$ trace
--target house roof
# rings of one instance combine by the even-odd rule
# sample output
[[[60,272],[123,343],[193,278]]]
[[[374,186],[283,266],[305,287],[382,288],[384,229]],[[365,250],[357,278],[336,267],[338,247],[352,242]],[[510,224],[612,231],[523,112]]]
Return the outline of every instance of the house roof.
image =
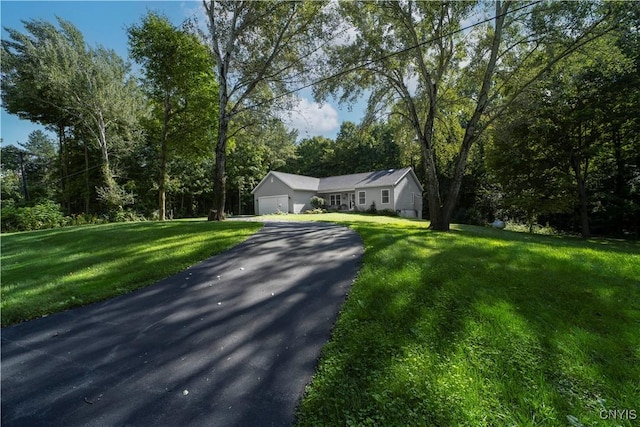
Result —
[[[320,193],[325,193],[345,191],[352,191],[358,188],[363,188],[389,186],[396,186],[408,173],[412,174],[416,182],[421,186],[415,175],[410,167],[399,169],[394,169],[322,178],[318,178],[273,171],[269,172],[261,182],[254,188],[253,193],[266,180],[269,175],[275,176],[285,184],[295,190],[314,191]]]
[[[296,190],[317,191],[320,179],[318,178],[280,172],[274,171],[269,172],[279,179],[288,186],[293,189]]]
[[[370,172],[323,178],[321,178],[318,188],[318,193],[324,193],[334,191],[354,190],[356,188],[378,187],[385,186],[395,186],[405,175],[412,170],[408,166],[407,168]]]

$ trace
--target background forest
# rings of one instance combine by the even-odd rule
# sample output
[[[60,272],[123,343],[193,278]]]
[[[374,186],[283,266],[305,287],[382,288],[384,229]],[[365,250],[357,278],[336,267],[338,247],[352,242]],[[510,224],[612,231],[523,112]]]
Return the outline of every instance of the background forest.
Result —
[[[17,145],[1,146],[2,232],[84,223],[206,216],[214,206],[214,190],[222,188],[227,215],[253,214],[252,189],[270,169],[319,177],[412,166],[425,187],[438,181],[437,196],[446,195],[460,183],[450,221],[482,225],[498,218],[525,225],[531,232],[544,227],[562,232],[638,238],[640,227],[640,48],[638,7],[633,3],[614,5],[591,2],[588,11],[573,3],[532,3],[532,7],[501,15],[497,5],[495,17],[505,23],[477,25],[459,32],[463,14],[469,14],[476,3],[461,3],[460,10],[445,10],[437,2],[420,3],[407,15],[396,2],[364,3],[368,8],[353,10],[349,1],[331,11],[295,10],[307,21],[338,15],[337,23],[357,29],[355,38],[330,43],[327,34],[304,29],[326,48],[324,64],[306,64],[295,79],[262,85],[265,73],[236,74],[256,77],[245,93],[229,91],[230,105],[220,114],[221,94],[228,85],[212,44],[217,40],[192,21],[178,28],[161,15],[151,12],[138,24],[128,29],[130,56],[137,68],[108,48],[87,45],[81,33],[69,22],[28,21],[24,33],[9,29],[9,39],[2,41],[2,107],[12,114],[47,126],[56,135],[55,139],[38,130]],[[350,103],[358,96],[369,96],[369,109],[361,123],[344,122],[335,140],[317,136],[301,139],[282,122],[287,95],[291,95],[291,83],[314,84],[318,100],[333,96]],[[420,49],[397,30],[389,34],[384,28],[399,28],[399,19],[414,19],[415,41],[430,40],[432,46]],[[428,59],[402,56],[404,43],[408,43]],[[222,155],[226,176],[222,187],[216,181],[217,162]],[[409,114],[412,107],[428,111],[424,123]],[[225,123],[224,151],[220,153],[220,124]],[[429,119],[433,134],[422,133]],[[420,74],[419,67],[442,71]],[[249,44],[259,50],[257,35]],[[212,5],[208,23],[216,21]],[[431,206],[425,191],[425,208]],[[288,3],[264,3],[262,7]]]

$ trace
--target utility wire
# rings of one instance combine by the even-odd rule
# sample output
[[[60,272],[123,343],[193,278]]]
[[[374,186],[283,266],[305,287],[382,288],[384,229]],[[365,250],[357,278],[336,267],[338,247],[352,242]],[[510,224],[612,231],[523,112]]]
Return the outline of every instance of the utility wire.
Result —
[[[249,109],[256,108],[308,88],[325,82],[367,67],[375,63],[380,62],[395,56],[402,54],[444,38],[448,37],[494,20],[500,17],[508,15],[533,6],[542,2],[542,0],[538,0],[531,3],[507,11],[502,14],[487,18],[459,29],[421,42],[417,44],[398,51],[396,51],[368,61],[364,63],[338,72],[334,74],[317,80],[264,101],[246,108]]]

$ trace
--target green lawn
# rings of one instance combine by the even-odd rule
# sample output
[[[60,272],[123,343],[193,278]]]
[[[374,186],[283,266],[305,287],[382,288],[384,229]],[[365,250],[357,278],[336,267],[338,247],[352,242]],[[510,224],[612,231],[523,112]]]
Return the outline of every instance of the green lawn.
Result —
[[[426,222],[357,215],[329,214],[274,217],[268,219],[333,221],[353,228],[362,236],[365,246],[364,264],[323,353],[318,370],[300,406],[297,418],[300,426],[366,425],[403,426],[557,426],[634,425],[640,418],[640,245],[636,243],[532,235],[468,226],[455,226],[450,234],[428,231]],[[241,241],[261,226],[254,223],[175,222],[120,224],[2,235],[2,322],[7,324],[127,291],[166,276]],[[616,409],[619,419],[610,419]]]
[[[339,318],[330,343],[325,347],[318,371],[299,409],[298,417],[300,426],[354,425],[397,426],[555,426],[632,425],[640,420],[640,245],[633,243],[531,235],[469,226],[456,226],[451,233],[430,232],[423,222],[333,214],[325,216],[296,216],[302,219],[330,220],[353,227],[362,237],[366,248],[364,265]],[[608,410],[628,411],[625,419],[612,420]]]
[[[201,220],[187,221],[122,223],[92,226],[85,226],[20,233],[1,234],[1,321],[4,326],[97,301],[131,291],[178,272],[212,255],[239,243],[260,228],[261,224],[232,222],[217,223]]]

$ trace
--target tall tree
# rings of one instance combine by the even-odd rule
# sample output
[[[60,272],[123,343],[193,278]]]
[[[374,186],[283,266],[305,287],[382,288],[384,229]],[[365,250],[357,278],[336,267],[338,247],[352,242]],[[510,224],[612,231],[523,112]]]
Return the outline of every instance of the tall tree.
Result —
[[[292,85],[304,80],[307,66],[331,32],[332,23],[328,19],[324,2],[259,1],[203,1],[208,20],[211,49],[214,55],[219,86],[218,121],[218,136],[215,150],[214,199],[215,219],[220,220],[224,218],[226,183],[227,177],[226,170],[227,148],[228,142],[245,122],[234,125],[234,118],[247,109],[266,108],[271,111],[288,99],[285,95]]]
[[[65,93],[60,80],[51,79],[51,68],[55,62],[59,72],[66,76],[72,75],[78,67],[77,57],[68,50],[60,50],[58,55],[47,57],[52,47],[58,47],[64,44],[76,44],[77,48],[84,50],[84,46],[77,46],[76,34],[66,21],[58,19],[61,30],[49,22],[38,20],[24,21],[25,33],[9,28],[5,28],[9,37],[2,40],[1,82],[3,105],[7,112],[21,118],[53,128],[57,132],[59,145],[58,151],[61,176],[61,192],[68,211],[70,203],[68,165],[67,129],[72,125],[72,115],[64,101]]]
[[[35,201],[48,199],[52,200],[56,200],[55,183],[56,157],[57,155],[54,142],[42,131],[36,130],[29,134],[27,142],[19,144],[22,149],[23,164],[23,171],[28,177],[30,198]]]
[[[521,208],[527,212],[527,221],[534,222],[536,215],[570,211],[577,207],[579,229],[582,236],[586,238],[591,236],[590,215],[593,210],[594,191],[597,187],[592,176],[595,171],[599,172],[601,181],[610,181],[603,176],[615,177],[609,189],[602,188],[598,210],[603,210],[607,192],[613,193],[622,198],[626,197],[625,161],[622,148],[631,141],[623,142],[621,130],[630,123],[631,116],[623,111],[612,112],[620,107],[620,101],[637,98],[637,87],[633,84],[634,64],[617,45],[617,39],[613,33],[593,42],[586,49],[580,49],[569,59],[526,90],[526,96],[510,106],[508,113],[496,121],[494,146],[489,155],[490,164],[498,176],[513,206]],[[632,105],[626,107],[633,110]]]
[[[121,206],[128,197],[116,183],[110,157],[111,150],[120,148],[131,142],[131,129],[135,127],[140,114],[141,98],[134,81],[129,75],[129,66],[114,51],[101,47],[91,48],[87,46],[80,31],[68,21],[58,19],[59,28],[44,21],[24,22],[28,35],[14,30],[8,30],[12,41],[3,41],[3,53],[7,60],[7,68],[3,68],[3,93],[7,101],[7,110],[22,117],[48,125],[56,125],[59,131],[62,171],[66,170],[68,159],[64,158],[68,150],[62,145],[66,138],[66,127],[89,136],[101,153],[101,163],[102,183],[98,192],[109,207]]]
[[[321,98],[342,92],[341,101],[353,100],[365,90],[370,91],[369,111],[378,111],[381,106],[401,105],[394,109],[410,123],[421,146],[431,227],[437,230],[448,230],[457,202],[471,149],[502,109],[516,98],[552,66],[582,46],[610,31],[615,21],[612,17],[614,7],[597,3],[540,3],[523,4],[501,0],[489,3],[494,11],[474,32],[463,31],[460,23],[469,21],[481,8],[476,2],[426,2],[418,1],[340,2],[340,11],[346,23],[356,34],[355,38],[328,48],[328,66],[339,78],[330,79],[315,88],[316,97]],[[459,114],[464,130],[458,140],[451,181],[446,190],[440,183],[437,168],[439,149],[435,129],[439,118],[447,114]],[[451,99],[470,99],[469,107],[456,111],[447,111]],[[554,43],[561,34],[563,43]]]
[[[264,117],[259,125],[248,127],[237,133],[235,137],[229,141],[229,150],[227,167],[229,184],[226,198],[230,201],[229,210],[238,213],[245,213],[250,211],[249,207],[243,207],[254,202],[250,192],[270,170],[281,170],[295,154],[295,142],[297,135],[297,131],[288,130],[280,119],[271,117]]]
[[[295,148],[295,155],[293,159],[287,163],[283,170],[285,172],[316,177],[326,177],[335,175],[335,142],[328,138],[320,136],[313,136],[315,137],[306,138],[300,141]]]
[[[152,104],[154,119],[158,123],[155,134],[150,136],[158,143],[160,155],[160,169],[158,178],[159,196],[158,204],[160,220],[165,220],[167,183],[169,179],[168,165],[174,155],[204,155],[216,124],[215,116],[217,92],[217,86],[213,68],[214,64],[209,51],[187,27],[177,28],[164,17],[150,11],[139,26],[133,26],[128,29],[131,57],[143,66],[145,90]]]

